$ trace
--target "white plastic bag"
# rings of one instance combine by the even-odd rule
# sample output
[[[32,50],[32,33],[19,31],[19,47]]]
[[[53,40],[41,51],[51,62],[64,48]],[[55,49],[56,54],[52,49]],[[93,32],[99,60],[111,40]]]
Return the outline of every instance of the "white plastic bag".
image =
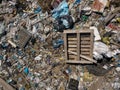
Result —
[[[101,42],[94,42],[94,46],[93,53],[94,58],[98,60],[98,59],[102,59],[104,54],[106,56],[108,57],[112,57],[113,55],[108,46],[105,44]]]

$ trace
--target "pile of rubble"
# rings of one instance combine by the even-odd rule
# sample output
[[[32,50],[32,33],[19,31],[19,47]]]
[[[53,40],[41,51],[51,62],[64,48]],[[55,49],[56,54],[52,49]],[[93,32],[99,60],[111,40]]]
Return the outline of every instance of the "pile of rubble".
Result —
[[[7,83],[17,90],[119,90],[120,88],[120,0],[110,0],[1,0],[0,3],[0,63],[0,77]],[[71,30],[74,32],[74,30],[87,30],[94,32],[93,53],[93,58],[91,58],[97,62],[90,65],[86,65],[66,64],[65,49],[64,31]],[[4,87],[3,85],[3,90],[5,90]]]

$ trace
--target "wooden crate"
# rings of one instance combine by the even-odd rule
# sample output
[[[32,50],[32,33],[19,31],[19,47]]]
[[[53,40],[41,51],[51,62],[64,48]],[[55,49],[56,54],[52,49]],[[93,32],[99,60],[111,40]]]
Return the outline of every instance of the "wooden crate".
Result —
[[[93,33],[93,31],[91,30],[65,30],[64,33],[64,43],[65,55],[66,61],[67,59],[66,63],[75,63],[82,64],[86,63],[84,64],[96,63],[95,59],[94,61],[93,58],[93,36],[94,38]]]

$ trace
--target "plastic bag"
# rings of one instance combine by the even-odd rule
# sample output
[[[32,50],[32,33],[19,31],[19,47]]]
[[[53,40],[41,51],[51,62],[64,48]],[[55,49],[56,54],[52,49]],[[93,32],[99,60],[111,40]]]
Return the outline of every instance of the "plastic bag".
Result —
[[[105,53],[107,53],[109,50],[108,46],[105,44],[101,42],[95,42],[94,45],[94,51],[100,54]]]
[[[61,16],[55,20],[53,24],[55,30],[56,29],[58,31],[63,32],[64,28],[65,29],[73,28],[74,22],[73,23],[73,18],[69,15],[63,15],[65,16]]]
[[[56,9],[52,10],[52,11],[53,16],[52,14],[53,18],[57,18],[63,15],[68,15],[69,13],[69,8],[68,4],[65,0],[63,1],[62,1]]]
[[[102,59],[103,58],[103,54],[104,55],[110,58],[111,57],[113,56],[112,52],[110,51],[108,46],[105,44],[101,42],[95,42],[94,45],[93,54],[94,58],[98,60],[98,59]]]

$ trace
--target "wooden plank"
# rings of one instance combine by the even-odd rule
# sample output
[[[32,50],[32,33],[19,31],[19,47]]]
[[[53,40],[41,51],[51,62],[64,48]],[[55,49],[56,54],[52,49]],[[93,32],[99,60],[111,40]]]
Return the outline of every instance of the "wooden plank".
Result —
[[[81,57],[92,62],[96,63],[98,62],[87,56],[81,55],[80,55],[80,57]]]
[[[90,41],[80,41],[81,44],[84,44],[89,43],[90,45]]]
[[[89,54],[80,54],[88,57],[91,55]]]
[[[84,52],[89,52],[91,50],[89,49],[83,49],[83,48],[79,51],[83,52],[86,51]]]
[[[71,34],[72,33],[89,33],[93,30],[89,30],[85,29],[87,30],[64,30],[64,33],[70,34],[69,33]]]
[[[89,38],[91,34],[89,33],[80,33],[81,37],[79,38]]]
[[[89,54],[90,56],[90,52],[81,52],[81,54],[82,54],[85,55],[83,54],[88,55]]]
[[[74,41],[68,41],[68,44],[73,44],[71,45],[76,44],[78,43]]]
[[[65,58],[68,59],[68,55],[67,48],[67,36],[64,32],[64,46],[65,54]]]
[[[75,64],[89,64],[93,62],[87,61],[83,61],[77,60],[79,61],[73,60],[67,60],[66,63]]]
[[[88,51],[81,51],[81,53],[87,53],[87,52],[91,53],[90,50]]]
[[[71,33],[73,34],[67,34],[67,38],[76,38],[77,36],[76,35],[78,34],[75,33]]]
[[[68,48],[73,47],[77,47],[77,45],[68,45]]]
[[[81,57],[82,62],[83,61],[87,61],[92,62],[86,59]],[[88,55],[87,57],[89,57]]]
[[[68,52],[68,59],[75,60],[77,60],[77,56]],[[77,52],[76,51],[76,53],[77,53]]]
[[[69,55],[69,60],[71,58],[76,59],[76,56],[74,55]]]
[[[68,55],[78,56],[71,53],[68,52]],[[77,53],[76,51],[75,53]]]
[[[90,53],[90,57],[94,58],[93,57],[93,48],[94,44],[93,46],[94,37],[93,33],[92,33],[91,34],[91,38],[90,36],[91,40],[90,45],[91,46]],[[92,32],[93,32],[93,30],[91,30]]]
[[[90,47],[86,47],[88,48],[81,48],[81,51],[86,51],[84,52],[90,51]]]
[[[80,55],[79,57],[80,53],[80,44],[79,46],[80,40],[80,35],[81,34],[77,33],[77,42],[78,40],[77,45],[77,60],[81,59],[80,58]]]
[[[77,41],[77,38],[68,38],[68,41],[72,40],[73,41]]]
[[[84,37],[86,38],[82,38],[79,40],[90,40],[90,37]]]
[[[80,45],[90,45],[90,43],[80,43]]]
[[[92,62],[97,63],[96,61],[89,57],[82,55],[79,56],[81,57],[88,60]],[[77,55],[77,53],[76,52],[68,51],[68,52],[72,54]]]
[[[77,56],[73,55],[68,55],[68,59],[73,60],[77,60]]]
[[[77,52],[77,48],[68,48],[68,50],[72,51]]]
[[[80,45],[81,48],[90,48],[92,46],[88,45]]]
[[[64,33],[68,33],[66,34],[71,33],[69,34],[74,33],[78,32],[78,30],[64,30]]]
[[[84,43],[88,42],[89,44],[90,40],[82,40],[79,42],[86,42]]]

